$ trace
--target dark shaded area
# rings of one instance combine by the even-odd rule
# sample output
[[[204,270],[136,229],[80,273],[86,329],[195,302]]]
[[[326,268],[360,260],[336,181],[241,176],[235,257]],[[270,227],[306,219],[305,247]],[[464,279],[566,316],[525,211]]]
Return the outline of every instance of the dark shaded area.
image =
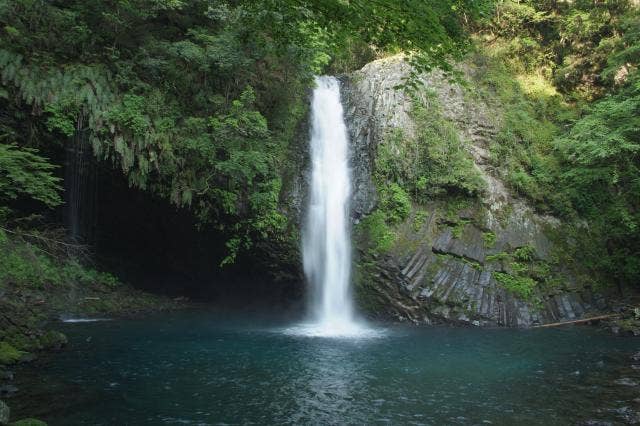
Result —
[[[301,296],[301,281],[296,278],[296,265],[277,265],[264,260],[272,257],[258,251],[241,255],[233,265],[222,268],[218,266],[225,255],[225,236],[215,230],[204,227],[198,229],[195,219],[188,210],[176,208],[164,200],[142,191],[129,187],[125,177],[118,171],[111,169],[109,164],[101,164],[99,168],[95,245],[96,259],[103,268],[113,273],[124,281],[144,290],[221,304],[231,307],[272,306],[285,306],[296,302]],[[275,276],[277,271],[289,269],[286,273]]]

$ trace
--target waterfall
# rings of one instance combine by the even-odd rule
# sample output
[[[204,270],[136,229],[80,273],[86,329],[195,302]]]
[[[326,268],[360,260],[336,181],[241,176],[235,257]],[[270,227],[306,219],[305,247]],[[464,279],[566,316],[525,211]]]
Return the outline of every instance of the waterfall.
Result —
[[[315,335],[334,336],[361,334],[362,326],[355,318],[350,290],[351,257],[349,199],[351,194],[351,180],[348,156],[349,151],[347,131],[343,116],[339,81],[333,77],[317,77],[312,99],[311,112],[312,116],[310,146],[311,164],[310,198],[305,226],[303,230],[303,246],[302,250],[305,274],[312,287],[311,302],[313,324],[307,325],[308,332]]]

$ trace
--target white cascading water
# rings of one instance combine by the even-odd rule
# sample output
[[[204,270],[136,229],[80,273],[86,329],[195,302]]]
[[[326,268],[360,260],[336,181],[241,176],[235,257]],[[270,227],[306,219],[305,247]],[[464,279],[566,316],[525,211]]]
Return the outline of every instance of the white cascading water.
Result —
[[[313,288],[311,303],[312,307],[313,323],[306,326],[307,334],[322,336],[345,336],[363,333],[363,327],[355,318],[350,291],[351,257],[349,208],[349,200],[351,192],[351,182],[348,158],[348,139],[340,96],[340,83],[335,77],[316,77],[316,87],[313,92],[311,111],[312,115],[311,132],[311,158],[312,162],[310,196],[310,201],[306,225],[303,231],[303,251],[304,271]]]

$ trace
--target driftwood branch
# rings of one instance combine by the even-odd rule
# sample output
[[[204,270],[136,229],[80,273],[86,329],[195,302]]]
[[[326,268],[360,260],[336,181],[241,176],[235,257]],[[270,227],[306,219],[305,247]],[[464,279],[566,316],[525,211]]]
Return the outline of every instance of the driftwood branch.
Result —
[[[611,314],[607,315],[603,315],[583,319],[568,321],[559,322],[541,325],[531,327],[533,328],[544,328],[555,327],[572,324],[576,324],[587,323],[587,322],[600,320],[612,318],[621,316],[619,314]]]
[[[0,227],[0,230],[9,233],[22,237],[27,237],[32,238],[67,247],[78,248],[84,248],[87,246],[80,244],[76,244],[58,240],[49,238],[39,235],[31,234],[29,233],[19,232]]]

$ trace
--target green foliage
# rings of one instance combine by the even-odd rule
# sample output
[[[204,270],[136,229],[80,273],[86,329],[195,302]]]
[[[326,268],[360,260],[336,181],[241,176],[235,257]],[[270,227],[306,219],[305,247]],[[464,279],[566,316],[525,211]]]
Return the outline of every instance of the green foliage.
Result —
[[[454,238],[459,239],[462,235],[466,226],[472,221],[469,220],[457,220],[452,228],[452,234]]]
[[[539,295],[552,288],[562,285],[562,280],[560,276],[554,272],[552,262],[536,259],[534,246],[527,245],[516,248],[511,252],[501,252],[485,257],[486,263],[496,263],[500,264],[500,270],[492,272],[493,276],[500,285],[518,297],[524,300],[535,303],[539,303]]]
[[[521,299],[529,301],[535,296],[536,281],[526,276],[512,275],[502,272],[493,272],[493,276],[500,285]]]
[[[54,103],[48,104],[45,108],[45,112],[49,114],[46,124],[49,131],[57,131],[68,137],[72,137],[76,131],[76,120],[78,116],[77,106],[70,102],[68,103],[60,102],[62,103]]]
[[[495,246],[496,240],[496,234],[490,231],[488,232],[484,232],[483,235],[484,246],[487,248],[492,248]]]
[[[414,232],[417,232],[421,230],[425,223],[429,215],[429,213],[425,211],[421,210],[417,210],[414,215],[412,225]]]
[[[485,183],[475,166],[464,143],[459,138],[457,129],[443,117],[435,98],[431,97],[426,105],[414,100],[412,115],[416,124],[416,137],[409,138],[400,130],[392,131],[384,142],[378,149],[375,177],[382,187],[388,182],[396,183],[406,189],[416,202],[425,202],[436,197],[461,195],[474,197],[484,190]]]
[[[513,255],[514,259],[520,261],[524,261],[529,262],[534,260],[535,252],[535,248],[529,245],[525,245],[514,250]]]
[[[403,222],[408,216],[411,210],[411,202],[408,195],[401,186],[394,182],[384,187],[379,188],[380,196],[380,207],[386,214],[387,222],[390,224],[397,224]]]
[[[509,66],[519,74],[540,74],[544,79],[552,80],[557,88],[572,98],[591,100],[600,96],[616,82],[615,75],[624,69],[638,65],[637,51],[634,47],[640,38],[637,30],[640,19],[637,8],[630,1],[592,2],[587,1],[557,2],[521,1],[502,1],[497,3],[495,14],[481,26],[483,34],[492,38],[493,49],[498,47]]]
[[[568,228],[591,278],[618,284],[635,284],[640,276],[639,186],[640,156],[639,114],[640,108],[638,66],[640,62],[640,11],[628,1],[604,2],[560,2],[506,1],[498,3],[495,15],[481,26],[479,35],[484,55],[477,55],[476,63],[480,68],[475,79],[481,87],[480,95],[488,102],[504,110],[499,133],[490,148],[492,162],[504,180],[515,192],[532,200],[538,209],[563,217],[567,221],[582,221],[579,229]]]
[[[0,249],[4,255],[0,259],[0,285],[11,284],[17,286],[36,288],[41,288],[47,285],[62,286],[72,283],[83,285],[93,285],[98,284],[113,287],[119,285],[119,281],[110,274],[80,265],[75,259],[56,259],[37,246],[17,238],[9,238],[5,232],[0,229]]]
[[[485,183],[475,166],[465,143],[460,138],[457,130],[451,122],[444,119],[435,99],[431,99],[428,104],[421,104],[415,100],[412,114],[416,124],[417,143],[420,147],[421,152],[419,176],[415,184],[415,190],[416,198],[422,201],[444,195],[454,195],[458,194],[473,197],[481,193],[485,187]]]
[[[476,56],[474,60],[479,69],[476,80],[479,88],[476,94],[499,110],[503,110],[498,133],[489,145],[490,160],[509,187],[517,193],[531,199],[540,210],[547,210],[556,205],[564,205],[562,195],[548,190],[548,185],[552,185],[560,167],[558,158],[554,155],[553,139],[560,132],[559,123],[552,121],[569,115],[566,105],[548,82],[542,78],[537,78],[536,90],[532,90],[530,74],[524,74],[519,78],[513,75],[517,72],[505,64],[505,53],[498,48],[494,50],[489,49],[490,56]]]
[[[22,356],[25,352],[17,350],[13,346],[6,342],[0,340],[0,365],[7,364],[12,364],[19,361]]]
[[[640,246],[638,242],[640,235],[640,88],[632,85],[593,104],[582,118],[578,120],[567,134],[556,141],[558,150],[563,159],[565,167],[560,177],[564,192],[577,213],[589,220],[590,230],[579,237],[582,246],[590,245],[587,252],[593,254],[593,263],[619,281],[633,283],[640,274]],[[586,235],[597,240],[591,243],[585,240]]]
[[[500,252],[498,253],[486,256],[485,260],[486,260],[487,263],[500,262],[506,261],[510,258],[510,254],[506,252]]]
[[[367,244],[374,253],[383,253],[389,251],[392,247],[395,240],[395,236],[387,223],[384,212],[378,210],[363,218],[359,225],[360,230],[363,232],[367,239]]]
[[[12,144],[8,145],[0,143],[0,201],[5,203],[23,196],[37,200],[49,207],[54,207],[62,203],[59,193],[61,189],[59,185],[60,179],[52,175],[55,168],[48,160],[38,154],[37,150],[25,148],[20,148]]]

